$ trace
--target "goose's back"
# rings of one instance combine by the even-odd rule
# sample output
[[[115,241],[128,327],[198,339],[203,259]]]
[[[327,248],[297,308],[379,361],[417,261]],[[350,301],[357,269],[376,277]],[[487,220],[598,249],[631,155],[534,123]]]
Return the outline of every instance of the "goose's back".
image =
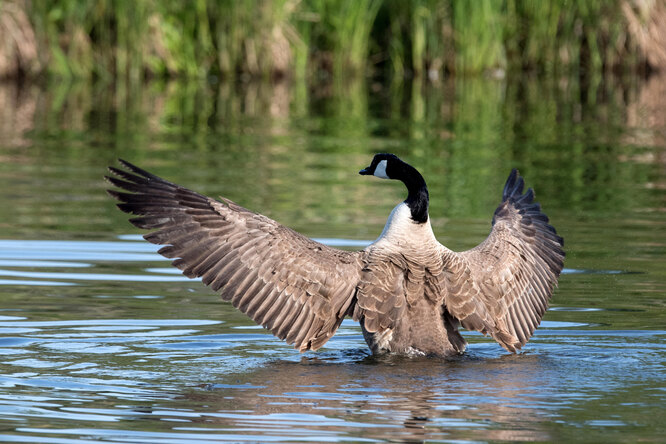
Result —
[[[443,305],[446,271],[440,244],[436,241],[429,222],[417,225],[404,217],[404,208],[398,206],[392,213],[381,237],[367,249],[361,257],[363,267],[357,290],[353,317],[360,322],[366,341],[374,353],[394,353],[410,355],[448,355],[463,352],[466,343],[457,330],[457,322],[448,313]]]

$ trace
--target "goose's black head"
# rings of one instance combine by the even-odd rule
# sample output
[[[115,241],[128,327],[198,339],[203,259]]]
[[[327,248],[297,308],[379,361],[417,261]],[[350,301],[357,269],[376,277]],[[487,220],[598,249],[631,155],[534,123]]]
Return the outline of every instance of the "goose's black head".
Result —
[[[410,207],[412,218],[416,223],[425,223],[428,219],[428,215],[429,195],[425,181],[422,176],[415,168],[401,160],[395,154],[381,153],[375,155],[370,165],[358,172],[362,175],[373,175],[380,178],[387,179],[394,179],[402,181],[406,186],[408,190],[408,196],[405,203]]]
[[[398,170],[401,165],[407,165],[394,154],[379,153],[375,155],[370,166],[369,166],[358,172],[363,175],[373,175],[385,179],[397,179]]]

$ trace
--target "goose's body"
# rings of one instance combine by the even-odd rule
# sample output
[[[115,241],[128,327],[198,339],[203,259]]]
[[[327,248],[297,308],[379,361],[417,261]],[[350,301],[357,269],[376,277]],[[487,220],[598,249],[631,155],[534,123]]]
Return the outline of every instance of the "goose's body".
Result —
[[[428,191],[422,176],[412,167],[391,154],[378,154],[361,174],[404,181],[409,197],[394,208],[380,237],[363,251],[347,252],[325,246],[303,236],[262,215],[251,212],[226,199],[214,200],[162,179],[121,160],[131,172],[109,168],[118,178],[107,178],[111,183],[129,192],[108,191],[118,200],[121,210],[139,215],[130,221],[138,227],[157,230],[143,236],[150,242],[167,245],[158,251],[189,277],[202,277],[203,282],[254,320],[301,351],[320,348],[335,332],[346,315],[360,322],[366,341],[374,353],[445,356],[464,352],[466,343],[458,331],[459,326],[489,334],[506,349],[514,353],[528,341],[544,314],[563,265],[562,240],[534,202],[532,189],[523,194],[523,181],[514,169],[505,186],[502,202],[495,212],[492,232],[477,248],[461,253],[450,251],[436,240],[428,216]]]
[[[356,297],[354,317],[363,320],[361,324],[365,339],[374,354],[389,352],[410,355],[444,355],[464,351],[465,342],[458,332],[456,323],[446,315],[446,310],[442,303],[443,294],[439,282],[444,265],[442,247],[434,236],[429,219],[422,223],[413,222],[409,206],[405,203],[400,203],[393,210],[380,237],[366,249],[362,257],[364,266]],[[383,302],[379,307],[377,301]]]

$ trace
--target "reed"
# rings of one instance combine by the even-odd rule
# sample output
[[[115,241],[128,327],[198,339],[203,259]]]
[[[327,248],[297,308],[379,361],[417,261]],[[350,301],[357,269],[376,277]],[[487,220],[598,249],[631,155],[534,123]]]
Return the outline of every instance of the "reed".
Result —
[[[328,65],[334,76],[339,76],[345,73],[364,73],[370,42],[371,31],[378,11],[382,4],[382,0],[310,0],[305,7],[311,7],[310,12],[317,19],[312,23],[311,42],[311,48],[323,52],[324,60],[314,60],[320,64]]]
[[[385,34],[391,36],[384,42],[379,41],[387,50],[387,57],[390,62],[391,74],[398,78],[410,73],[419,76],[426,74],[433,79],[438,78],[445,64],[453,50],[453,41],[450,23],[450,3],[433,0],[415,0],[408,2],[397,0],[388,0],[384,3],[381,13],[383,18],[387,23],[384,27],[380,22],[374,36]]]
[[[286,76],[301,77],[331,74],[336,78],[348,75],[383,74],[398,78],[413,75],[435,79],[450,73],[481,73],[500,70],[530,70],[547,73],[634,70],[651,61],[646,57],[657,40],[646,40],[641,22],[658,24],[662,19],[652,16],[665,10],[664,1],[616,0],[543,1],[539,0],[415,0],[407,2],[396,0],[206,0],[179,1],[119,0],[39,0],[0,0],[0,35],[33,36],[34,44],[21,46],[18,54],[33,54],[22,68],[10,63],[0,63],[0,75],[11,75],[12,71],[44,72],[61,77],[95,77],[134,82],[147,77],[203,77],[213,75],[233,78],[239,75],[263,78]],[[0,45],[0,61],[14,60],[17,45]]]
[[[452,24],[455,47],[455,65],[451,67],[457,72],[465,73],[474,72],[479,72],[489,69],[502,67],[506,65],[503,52],[502,41],[503,30],[501,22],[503,15],[503,3],[495,0],[479,0],[474,2],[452,1]]]
[[[535,0],[509,0],[507,4],[505,33],[505,43],[508,59],[514,68],[531,69],[554,73],[562,71],[601,71],[619,68],[628,69],[638,66],[641,62],[638,49],[629,32],[627,20],[621,9],[625,1],[586,0],[572,3],[560,2],[545,3]]]

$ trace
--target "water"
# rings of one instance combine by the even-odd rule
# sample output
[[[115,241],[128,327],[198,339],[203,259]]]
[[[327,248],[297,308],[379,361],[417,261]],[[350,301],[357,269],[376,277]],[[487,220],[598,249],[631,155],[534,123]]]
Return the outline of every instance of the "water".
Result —
[[[666,339],[666,107],[660,97],[663,78],[646,82],[603,81],[592,85],[519,79],[503,82],[481,79],[427,86],[416,83],[396,89],[360,81],[309,91],[301,85],[151,85],[128,91],[85,85],[51,85],[47,88],[0,86],[0,318],[0,442],[230,442],[535,441],[661,441],[664,434]],[[402,186],[357,175],[377,151],[397,152],[422,170],[431,189],[433,229],[441,242],[457,251],[472,247],[484,238],[504,180],[511,167],[518,166],[566,243],[566,266],[552,305],[535,336],[518,356],[508,354],[490,339],[465,331],[470,347],[463,356],[446,359],[372,358],[357,325],[348,319],[322,350],[301,355],[222,302],[198,281],[183,278],[127,222],[104,191],[103,170],[120,156],[204,193],[225,196],[337,248],[359,249],[379,234],[391,207],[403,197]]]

